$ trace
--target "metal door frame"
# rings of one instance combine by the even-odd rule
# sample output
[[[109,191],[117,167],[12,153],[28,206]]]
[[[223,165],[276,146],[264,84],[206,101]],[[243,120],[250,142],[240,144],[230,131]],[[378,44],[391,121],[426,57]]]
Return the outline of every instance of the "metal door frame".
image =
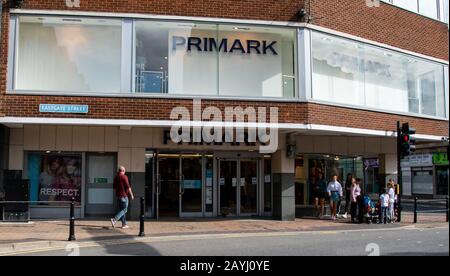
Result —
[[[220,202],[221,194],[220,180],[221,170],[221,161],[232,162],[236,162],[236,176],[237,180],[236,187],[236,214],[229,214],[230,217],[249,217],[253,216],[260,215],[261,199],[260,201],[261,189],[261,178],[260,180],[261,172],[261,167],[260,169],[261,162],[260,158],[249,157],[237,158],[223,158],[217,157],[217,175],[216,179],[217,185],[217,215],[221,215],[221,200]],[[240,184],[241,177],[241,161],[248,161],[256,161],[256,171],[257,189],[255,197],[257,201],[256,204],[257,210],[253,213],[241,213],[241,182]]]
[[[177,152],[172,152],[168,151],[164,154],[172,154],[177,156],[178,162],[178,166],[179,172],[178,179],[170,180],[171,181],[177,181],[179,184],[179,190],[178,194],[179,198],[178,215],[179,218],[188,217],[205,217],[205,197],[204,193],[205,189],[205,178],[204,178],[206,167],[205,159],[205,155],[203,152],[197,153],[200,154],[201,164],[202,177],[201,208],[202,208],[200,212],[182,212],[182,203],[184,191],[182,185],[183,176],[182,165],[182,156],[189,153]],[[160,217],[159,212],[160,208],[159,203],[159,197],[161,194],[161,187],[160,160],[159,156],[162,152],[155,150],[156,165],[155,174],[156,175],[155,188],[153,192],[155,195],[154,205],[156,209],[156,219],[158,220]],[[194,151],[192,154],[196,154]]]

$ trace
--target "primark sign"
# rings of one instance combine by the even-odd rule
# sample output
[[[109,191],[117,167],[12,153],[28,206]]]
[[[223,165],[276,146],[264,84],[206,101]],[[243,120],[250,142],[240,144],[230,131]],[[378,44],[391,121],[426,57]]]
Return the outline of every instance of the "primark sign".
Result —
[[[277,48],[277,41],[257,40],[228,39],[228,38],[219,39],[208,37],[194,37],[172,36],[172,50],[176,51],[179,49],[183,49],[189,52],[193,51],[206,52],[237,53],[245,54],[268,55],[278,55]]]

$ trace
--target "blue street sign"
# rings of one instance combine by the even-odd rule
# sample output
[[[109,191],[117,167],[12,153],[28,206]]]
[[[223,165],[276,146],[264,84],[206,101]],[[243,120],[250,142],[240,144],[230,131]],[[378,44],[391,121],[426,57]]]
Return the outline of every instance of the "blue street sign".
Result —
[[[89,106],[87,105],[74,105],[54,104],[40,104],[39,108],[39,112],[42,113],[68,113],[87,114],[89,111]]]

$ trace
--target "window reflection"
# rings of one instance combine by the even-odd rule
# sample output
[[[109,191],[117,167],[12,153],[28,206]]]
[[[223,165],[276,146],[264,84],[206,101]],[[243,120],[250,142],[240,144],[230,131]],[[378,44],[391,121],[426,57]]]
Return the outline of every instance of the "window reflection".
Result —
[[[295,97],[295,30],[291,29],[193,23],[169,22],[137,21],[136,26],[136,92],[145,93],[159,93],[195,95],[243,96],[250,97]]]
[[[121,82],[121,20],[88,19],[84,18],[70,18],[21,16],[19,20],[18,65],[16,85],[16,89],[23,90],[85,92],[99,92],[114,93],[120,92]]]
[[[405,112],[436,116],[445,117],[444,66],[437,63],[431,62],[380,48],[315,32],[313,32],[313,95],[314,99],[367,107],[398,112]]]

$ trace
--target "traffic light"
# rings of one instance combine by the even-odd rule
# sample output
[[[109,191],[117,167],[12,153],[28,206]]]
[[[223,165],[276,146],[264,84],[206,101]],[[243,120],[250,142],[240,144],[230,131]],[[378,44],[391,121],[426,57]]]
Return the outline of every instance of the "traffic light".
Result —
[[[404,123],[401,129],[400,146],[402,158],[408,156],[413,152],[415,151],[416,147],[415,145],[416,141],[415,137],[413,136],[416,132],[415,128],[410,128],[409,123]]]

